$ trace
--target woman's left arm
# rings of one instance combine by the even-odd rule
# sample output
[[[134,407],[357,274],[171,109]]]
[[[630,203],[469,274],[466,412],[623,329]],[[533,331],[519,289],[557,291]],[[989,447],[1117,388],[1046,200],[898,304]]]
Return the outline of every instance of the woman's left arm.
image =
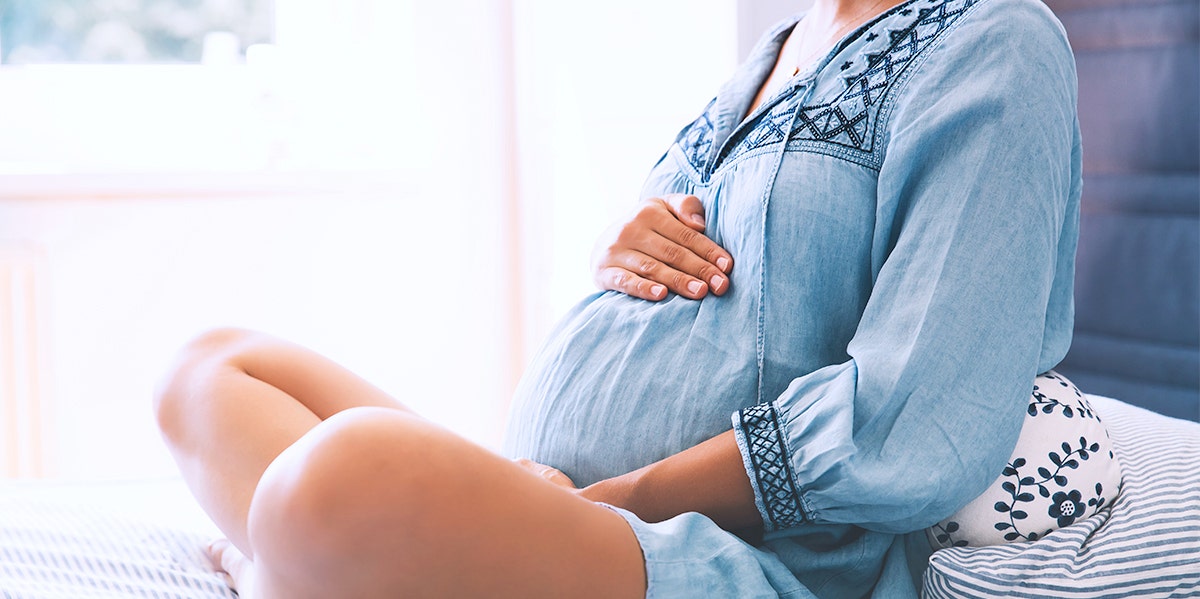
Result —
[[[762,521],[756,508],[754,495],[735,436],[731,430],[684,451],[624,475],[599,481],[582,489],[577,489],[573,481],[559,470],[527,459],[516,459],[516,463],[551,483],[572,490],[583,498],[627,509],[646,522],[658,522],[686,512],[703,513],[724,529],[736,531],[760,529]]]
[[[617,506],[631,511],[647,522],[661,521],[686,512],[701,512],[725,530],[740,530],[760,527],[762,523],[745,465],[734,434],[731,430],[684,451],[630,473],[595,483],[579,491],[584,498]]]

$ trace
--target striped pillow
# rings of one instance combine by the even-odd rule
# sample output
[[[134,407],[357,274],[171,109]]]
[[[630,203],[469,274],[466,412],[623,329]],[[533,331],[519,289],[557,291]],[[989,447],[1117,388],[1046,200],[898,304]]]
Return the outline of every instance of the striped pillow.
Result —
[[[1106,397],[1088,396],[1092,405],[1106,422],[1125,475],[1121,494],[1108,508],[1033,542],[984,547],[955,547],[934,552],[924,577],[924,598],[1011,598],[1034,597],[1079,598],[1163,598],[1200,596],[1200,423],[1172,419]]]

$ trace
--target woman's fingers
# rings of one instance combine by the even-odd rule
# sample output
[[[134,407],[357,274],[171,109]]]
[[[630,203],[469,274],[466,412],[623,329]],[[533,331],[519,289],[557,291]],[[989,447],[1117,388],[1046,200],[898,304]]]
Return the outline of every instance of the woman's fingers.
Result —
[[[552,467],[524,458],[519,458],[512,460],[518,465],[532,472],[541,478],[559,486],[571,489],[576,489],[576,486],[571,479],[560,471]]]
[[[635,297],[651,301],[658,301],[664,299],[669,291],[665,285],[639,276],[622,267],[612,266],[602,269],[596,276],[601,288],[620,292]]]
[[[714,267],[708,265],[681,246],[660,239],[653,243],[648,253],[632,250],[626,250],[613,254],[610,264],[637,277],[626,277],[622,284],[626,287],[640,285],[642,280],[664,285],[672,292],[690,299],[702,299],[710,290],[712,285],[686,272],[717,272]],[[721,274],[710,274],[710,279],[719,283],[718,289],[723,292],[729,285]]]
[[[594,275],[598,287],[653,301],[664,299],[669,291],[691,299],[701,299],[710,291],[717,295],[723,295],[729,288],[728,272],[733,268],[732,256],[705,235],[704,209],[699,199],[692,195],[676,194],[662,198],[653,198],[643,203],[630,219],[611,228],[601,240],[594,254]]]
[[[705,213],[702,203],[697,196],[686,194],[672,194],[661,198],[672,213],[682,222],[695,230],[703,232],[706,226]]]
[[[685,268],[690,273],[707,282],[711,282],[711,276],[717,274],[726,275],[733,267],[732,256],[706,235],[705,211],[701,202],[695,195],[673,194],[657,200],[670,212],[674,219],[658,219],[656,230],[662,235],[687,248],[706,263],[715,267],[715,271],[708,273],[701,273]]]
[[[653,231],[658,234],[658,239],[651,238],[646,244],[647,248],[642,252],[699,280],[719,296],[728,288],[728,273],[732,268],[732,259],[726,251],[701,232],[685,226],[679,220],[666,220],[656,223]]]

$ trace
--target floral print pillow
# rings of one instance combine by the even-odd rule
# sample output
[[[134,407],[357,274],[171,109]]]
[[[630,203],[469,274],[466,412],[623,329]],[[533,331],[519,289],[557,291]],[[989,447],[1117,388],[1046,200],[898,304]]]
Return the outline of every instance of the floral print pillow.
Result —
[[[1085,397],[1069,380],[1052,370],[1036,378],[1022,431],[1012,456],[998,479],[981,495],[947,519],[926,530],[933,548],[998,545],[1009,542],[1035,541],[1049,533],[1093,514],[1112,502],[1120,491],[1121,471],[1106,428]]]

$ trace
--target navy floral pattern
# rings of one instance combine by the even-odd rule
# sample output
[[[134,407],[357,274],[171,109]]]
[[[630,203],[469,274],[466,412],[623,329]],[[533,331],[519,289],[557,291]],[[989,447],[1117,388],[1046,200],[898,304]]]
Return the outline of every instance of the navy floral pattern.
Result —
[[[962,547],[968,546],[969,542],[964,539],[954,539],[952,535],[959,531],[960,526],[957,522],[949,521],[944,524],[940,523],[933,526],[931,531],[935,536],[937,542],[945,546]]]
[[[989,490],[950,518],[930,528],[926,533],[935,547],[981,546],[1003,542],[1035,541],[1058,529],[1094,514],[1108,506],[1119,487],[1120,473],[1106,431],[1088,401],[1070,381],[1051,371],[1037,378],[1031,395],[1021,440],[998,480]],[[1060,437],[1075,433],[1079,437],[1065,440]]]
[[[1041,498],[1050,498],[1051,502],[1047,512],[1049,516],[1056,519],[1058,528],[1071,524],[1078,518],[1084,517],[1085,508],[1082,502],[1082,493],[1075,489],[1051,493],[1051,484],[1063,489],[1070,483],[1066,470],[1078,469],[1081,460],[1086,460],[1101,448],[1098,442],[1089,443],[1085,437],[1079,437],[1078,448],[1073,449],[1070,443],[1063,442],[1061,448],[1064,453],[1061,457],[1057,451],[1049,451],[1046,456],[1054,466],[1054,471],[1042,465],[1037,468],[1037,476],[1023,476],[1020,469],[1028,465],[1026,458],[1016,458],[1005,467],[1003,474],[1007,479],[1000,486],[1009,495],[1011,500],[995,502],[994,511],[1008,515],[1008,520],[999,522],[994,525],[997,530],[1005,532],[1004,541],[1036,540],[1054,529],[1039,531],[1028,530],[1021,521],[1028,519],[1028,514],[1020,504],[1032,503],[1036,499],[1029,489],[1036,489]],[[1093,513],[1103,506],[1106,500],[1102,495],[1103,485],[1098,482],[1095,487],[1096,497],[1090,500],[1088,504],[1095,507]]]
[[[1048,512],[1051,517],[1055,517],[1059,527],[1067,526],[1073,523],[1077,517],[1081,517],[1084,512],[1084,506],[1081,500],[1081,493],[1077,490],[1072,490],[1069,492],[1058,492],[1054,494],[1051,505]]]
[[[1058,408],[1066,418],[1073,418],[1077,411],[1081,417],[1100,419],[1096,416],[1087,402],[1083,401],[1073,406],[1070,401],[1065,402],[1047,394],[1047,390],[1040,385],[1035,384],[1032,394],[1033,398],[1027,409],[1029,416],[1036,417],[1039,411],[1044,414],[1051,414]],[[1049,383],[1051,389],[1055,385],[1065,388],[1071,393],[1076,401],[1084,399],[1082,393],[1060,375],[1052,371],[1042,376],[1043,384]]]

